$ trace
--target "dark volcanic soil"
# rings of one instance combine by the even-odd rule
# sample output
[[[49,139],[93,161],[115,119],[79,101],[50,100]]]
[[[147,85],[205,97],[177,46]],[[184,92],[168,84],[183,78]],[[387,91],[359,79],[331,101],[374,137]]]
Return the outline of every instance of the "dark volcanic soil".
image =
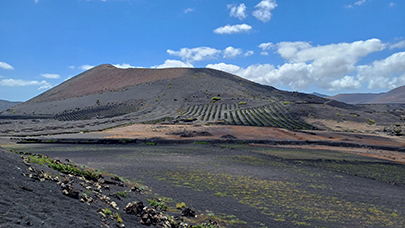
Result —
[[[402,179],[395,179],[395,173],[404,168],[403,166],[381,160],[329,151],[278,149],[251,147],[247,145],[201,145],[197,144],[181,145],[66,145],[34,145],[26,144],[12,147],[23,152],[38,152],[59,160],[71,159],[74,163],[107,171],[129,179],[140,182],[149,187],[158,195],[172,198],[176,202],[183,202],[200,213],[223,222],[225,227],[298,227],[303,226],[322,227],[405,227],[405,214],[404,205],[405,193]],[[370,172],[381,172],[374,168],[379,167],[387,173],[393,172],[391,177],[372,177],[365,168],[358,170],[351,167],[372,167]],[[388,179],[401,186],[385,183]],[[16,163],[10,163],[8,169],[12,169]],[[20,190],[25,196],[32,193]],[[21,171],[14,171],[16,176]],[[76,202],[79,206],[85,205]]]

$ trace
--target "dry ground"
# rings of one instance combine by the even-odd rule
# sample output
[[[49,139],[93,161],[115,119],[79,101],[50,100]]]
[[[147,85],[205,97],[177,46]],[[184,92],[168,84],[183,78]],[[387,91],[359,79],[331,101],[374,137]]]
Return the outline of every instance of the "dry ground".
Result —
[[[213,125],[209,126],[201,125],[176,125],[142,124],[135,124],[127,127],[113,129],[97,133],[100,137],[111,138],[136,138],[143,139],[152,138],[171,139],[175,140],[184,139],[189,139],[173,133],[190,132],[209,132],[212,136],[196,136],[191,138],[196,140],[213,139],[218,139],[225,135],[231,135],[239,139],[270,140],[292,140],[337,141],[369,145],[377,145],[401,147],[405,147],[405,138],[403,137],[378,135],[374,134],[324,131],[291,131],[284,129],[268,127],[232,126]],[[405,153],[393,151],[377,150],[366,148],[355,148],[357,149],[335,147],[331,148],[326,146],[312,145],[310,146],[277,146],[280,147],[293,147],[297,148],[301,147],[307,149],[323,149],[338,150],[344,152],[373,157],[394,161],[401,163],[405,163]],[[359,126],[350,125],[346,125],[346,127],[352,126],[364,132],[364,129],[373,128],[373,126],[366,126],[360,124]]]

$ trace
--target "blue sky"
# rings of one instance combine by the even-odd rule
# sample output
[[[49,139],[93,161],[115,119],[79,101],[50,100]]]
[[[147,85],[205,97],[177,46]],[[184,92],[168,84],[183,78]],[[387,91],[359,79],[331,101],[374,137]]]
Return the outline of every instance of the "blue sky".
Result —
[[[261,0],[238,1],[180,0],[72,0],[57,1],[52,0],[2,0],[0,4],[0,99],[15,101],[25,101],[84,71],[100,64],[109,63],[121,68],[136,67],[156,68],[175,67],[208,67],[226,71],[263,84],[271,85],[279,89],[311,93],[316,92],[328,94],[359,92],[384,92],[405,84],[405,1],[401,0]]]

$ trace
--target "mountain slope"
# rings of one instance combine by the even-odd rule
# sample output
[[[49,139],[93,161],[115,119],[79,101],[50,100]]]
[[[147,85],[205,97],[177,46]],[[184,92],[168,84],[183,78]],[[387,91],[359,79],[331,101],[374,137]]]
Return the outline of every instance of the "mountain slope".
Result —
[[[377,97],[381,95],[382,94],[364,93],[354,93],[352,94],[339,94],[331,97],[327,97],[327,98],[342,102],[350,104],[364,104],[369,102]]]
[[[376,111],[331,100],[312,95],[295,92],[289,92],[278,90],[271,86],[261,85],[231,74],[213,69],[198,68],[142,69],[138,68],[128,69],[118,69],[111,65],[104,64],[82,73],[38,96],[13,108],[13,112],[2,112],[0,118],[49,118],[63,121],[111,118],[116,122],[148,122],[165,121],[169,123],[188,123],[203,124],[207,122],[238,125],[259,126],[268,126],[291,129],[314,129],[303,119],[311,118],[313,123],[318,119],[326,119],[336,121],[352,121],[366,123],[370,118],[380,123],[386,123],[399,120],[400,116],[384,115],[375,115]]]
[[[384,104],[401,103],[405,103],[405,86],[401,86],[401,87],[396,88],[386,93],[381,94],[378,96],[368,101],[367,103]]]
[[[12,102],[4,100],[0,100],[0,111],[8,109],[21,103],[23,102]]]
[[[374,94],[370,93],[364,93],[344,94],[340,94],[327,98],[350,104],[405,104],[405,86],[401,86],[401,87],[396,88],[385,93]]]

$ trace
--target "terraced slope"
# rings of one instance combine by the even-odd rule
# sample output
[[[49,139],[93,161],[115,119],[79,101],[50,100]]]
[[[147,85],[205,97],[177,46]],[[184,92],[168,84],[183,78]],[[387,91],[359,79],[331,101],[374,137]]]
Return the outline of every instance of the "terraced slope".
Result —
[[[269,104],[248,108],[244,108],[243,105],[235,103],[219,104],[200,104],[188,106],[186,110],[181,115],[184,119],[203,122],[224,123],[234,125],[257,126],[266,126],[290,129],[314,129],[314,127],[304,122],[301,118],[290,111],[284,105],[277,102],[269,102]]]

